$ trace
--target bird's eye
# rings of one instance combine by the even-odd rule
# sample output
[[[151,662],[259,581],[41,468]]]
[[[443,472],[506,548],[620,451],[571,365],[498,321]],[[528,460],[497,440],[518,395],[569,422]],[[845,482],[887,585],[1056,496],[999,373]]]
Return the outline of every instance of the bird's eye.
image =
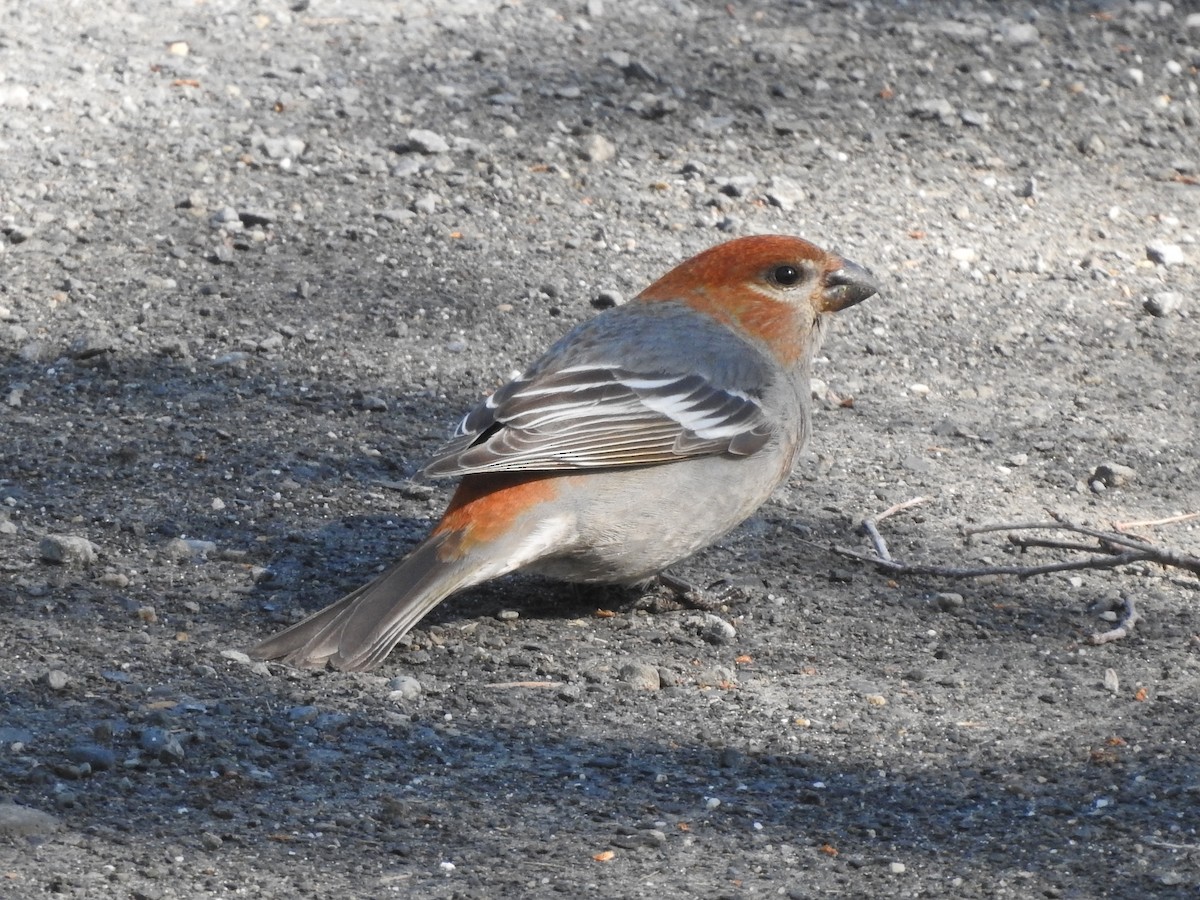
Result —
[[[801,271],[792,265],[782,265],[775,268],[771,274],[772,280],[777,284],[784,287],[788,287],[793,286],[799,282],[801,278]]]

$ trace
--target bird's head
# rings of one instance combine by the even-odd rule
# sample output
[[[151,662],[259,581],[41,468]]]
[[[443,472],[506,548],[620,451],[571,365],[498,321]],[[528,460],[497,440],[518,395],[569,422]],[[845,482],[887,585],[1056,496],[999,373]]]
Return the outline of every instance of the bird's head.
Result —
[[[879,284],[869,270],[800,238],[777,235],[760,235],[740,238],[715,246],[681,263],[638,295],[640,301],[678,301],[711,316],[766,344],[782,363],[794,366],[819,340],[824,315],[856,304],[879,292]]]

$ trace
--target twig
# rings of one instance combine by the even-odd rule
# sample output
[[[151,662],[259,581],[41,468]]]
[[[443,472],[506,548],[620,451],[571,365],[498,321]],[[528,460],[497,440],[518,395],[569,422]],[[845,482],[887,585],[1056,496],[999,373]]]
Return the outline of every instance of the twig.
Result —
[[[1154,527],[1182,522],[1200,518],[1200,512],[1194,512],[1157,519],[1112,523],[1113,531],[1122,532],[1131,528]]]
[[[871,541],[878,558],[885,561],[892,561],[886,542],[878,530],[878,523],[897,513],[926,502],[926,497],[916,497],[891,506],[873,518],[866,518],[861,522],[860,529]]]
[[[1035,547],[1050,549],[1066,550],[1080,552],[1093,552],[1097,549],[1095,545],[1078,542],[1056,540],[1052,539],[1023,537],[1016,535],[1009,535],[1009,542],[1023,550]]]
[[[561,687],[566,683],[557,681],[512,681],[486,684],[486,687],[493,689],[536,688],[556,688]]]
[[[1138,562],[1151,562],[1167,567],[1179,568],[1200,575],[1200,558],[1149,543],[1144,539],[1096,529],[1072,522],[1060,514],[1050,512],[1054,522],[993,524],[964,529],[966,535],[1003,531],[1028,530],[1061,530],[1093,537],[1098,542],[1097,546],[1072,542],[1061,542],[1040,538],[1009,538],[1020,546],[1041,546],[1103,555],[1091,555],[1084,559],[1033,566],[1003,566],[957,567],[901,563],[892,559],[884,541],[875,524],[881,516],[863,521],[862,530],[871,537],[876,553],[871,555],[849,548],[833,545],[828,548],[838,555],[870,563],[887,572],[900,575],[930,575],[954,578],[968,578],[999,574],[1015,576],[1022,579],[1038,575],[1071,570],[1114,568]],[[885,511],[887,515],[914,502]]]
[[[891,574],[902,575],[928,575],[952,578],[972,578],[993,575],[1012,575],[1023,580],[1033,576],[1071,570],[1114,568],[1140,561],[1152,560],[1151,556],[1145,552],[1129,551],[1116,555],[1089,557],[1085,559],[1033,566],[1001,566],[955,567],[936,565],[908,564],[867,554],[853,549],[829,544],[828,549],[835,554],[873,564],[878,568]]]
[[[1116,627],[1108,631],[1091,635],[1089,642],[1094,645],[1098,645],[1123,639],[1130,634],[1141,617],[1137,611],[1133,599],[1126,597],[1123,601],[1123,613]]]

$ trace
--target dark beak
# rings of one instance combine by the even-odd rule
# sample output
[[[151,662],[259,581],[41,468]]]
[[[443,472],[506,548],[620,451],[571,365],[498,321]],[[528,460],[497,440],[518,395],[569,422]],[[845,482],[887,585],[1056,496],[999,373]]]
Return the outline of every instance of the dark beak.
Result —
[[[826,276],[824,297],[826,301],[825,310],[829,312],[838,311],[861,302],[880,292],[879,282],[868,269],[853,262],[843,259],[840,267]]]

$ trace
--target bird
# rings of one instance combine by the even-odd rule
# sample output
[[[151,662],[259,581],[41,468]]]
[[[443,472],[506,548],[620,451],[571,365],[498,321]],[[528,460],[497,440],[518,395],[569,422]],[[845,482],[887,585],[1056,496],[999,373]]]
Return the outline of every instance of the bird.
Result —
[[[256,645],[249,655],[297,666],[365,672],[381,664],[404,635],[448,595],[519,569],[576,583],[641,584],[718,539],[753,514],[788,477],[811,429],[811,365],[830,315],[878,294],[880,286],[870,270],[796,236],[755,234],[718,244],[677,265],[628,302],[604,311],[570,330],[517,378],[502,386],[463,416],[450,440],[419,473],[427,478],[461,478],[441,519],[411,553],[350,594]]]

